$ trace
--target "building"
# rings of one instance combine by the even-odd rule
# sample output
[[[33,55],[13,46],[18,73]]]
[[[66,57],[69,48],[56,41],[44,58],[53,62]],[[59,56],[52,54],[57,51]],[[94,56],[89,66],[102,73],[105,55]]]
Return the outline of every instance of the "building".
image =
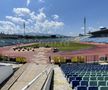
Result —
[[[92,32],[89,32],[90,35],[91,33],[92,37],[108,37],[108,30],[105,26],[104,28],[100,28],[100,30]]]

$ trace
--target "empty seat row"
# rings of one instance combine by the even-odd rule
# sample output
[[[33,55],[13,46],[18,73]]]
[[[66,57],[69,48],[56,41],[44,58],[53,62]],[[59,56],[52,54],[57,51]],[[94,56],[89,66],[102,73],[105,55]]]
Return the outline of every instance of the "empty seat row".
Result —
[[[108,80],[108,76],[102,76],[104,77],[100,76],[96,76],[98,77],[92,76],[93,77],[88,77],[84,76],[86,77],[82,77],[82,80],[103,80],[107,81]]]
[[[94,81],[96,80],[92,81],[81,80],[83,81],[75,80],[74,80],[71,82],[72,86],[73,89],[78,86],[86,86],[87,87],[92,86],[96,87],[103,86],[107,86],[108,88],[108,82],[104,81]]]
[[[67,80],[69,81],[69,83],[73,80],[80,80],[78,81],[83,80],[85,80],[89,81],[94,80],[99,81],[100,80],[104,81],[102,80],[107,81],[108,81],[108,76],[104,77],[100,76],[96,77],[95,76],[89,77],[84,76],[86,77],[81,77],[77,76],[79,77],[75,76],[77,77],[71,76],[69,76]]]
[[[93,77],[91,76],[96,77],[100,77],[98,76],[103,77],[108,77],[108,75],[106,74],[83,74],[85,75],[81,74],[68,74],[64,76],[67,78],[70,76],[75,76],[86,77],[86,76],[89,77]]]
[[[108,90],[108,86],[98,86],[100,87],[94,86],[88,86],[90,87],[82,86],[78,86],[74,89],[77,90]]]

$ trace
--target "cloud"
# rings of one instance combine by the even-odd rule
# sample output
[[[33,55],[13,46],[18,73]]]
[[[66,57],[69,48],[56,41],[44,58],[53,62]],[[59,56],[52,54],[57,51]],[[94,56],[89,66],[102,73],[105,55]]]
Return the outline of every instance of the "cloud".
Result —
[[[27,8],[14,8],[13,11],[17,16],[26,16],[30,14],[31,13],[29,9]]]
[[[52,16],[54,20],[58,20],[59,18],[59,16],[55,14],[56,15],[52,15]]]
[[[16,27],[15,28],[15,24],[9,21],[0,21],[0,31],[4,33],[10,33],[11,34],[15,32],[16,31],[14,31]]]
[[[23,34],[23,24],[25,21],[26,27],[26,32],[32,32],[39,33],[37,32],[42,33],[53,33],[57,30],[61,29],[64,25],[64,24],[63,22],[58,20],[59,18],[59,16],[55,14],[56,15],[51,15],[53,16],[51,19],[49,15],[48,17],[44,11],[46,9],[42,8],[38,10],[38,13],[34,13],[36,12],[29,10],[31,9],[25,8],[15,8],[13,9],[14,15],[12,16],[8,16],[4,17],[6,18],[6,21],[0,21],[1,22],[0,24],[0,28],[6,28],[3,26],[6,26],[11,29],[13,29],[13,32],[19,32],[18,30],[20,30],[20,33],[22,32]]]
[[[20,17],[7,16],[6,15],[6,19],[7,19],[12,22],[16,24],[20,24],[26,22],[26,20],[25,20]]]
[[[43,11],[39,11],[41,12],[35,16],[35,18],[37,21],[38,22],[44,22],[46,20],[46,16],[44,12]]]
[[[32,13],[31,16],[34,21],[35,23],[36,21],[35,25],[34,29],[35,27],[37,31],[38,29],[39,33],[40,31],[45,32],[52,32],[56,29],[58,29],[64,26],[64,23],[62,22],[57,21],[52,19],[53,20],[48,20],[48,18],[44,12],[44,10],[43,8],[39,9],[39,12],[36,16],[35,13]],[[58,15],[57,14],[57,16],[58,16]],[[56,19],[57,19],[57,18],[56,17]]]
[[[31,1],[32,0],[27,0],[27,1],[26,5],[29,6],[29,5]]]
[[[44,24],[43,22],[42,24],[45,29],[55,29],[63,26],[65,24],[63,22],[51,21],[45,20]]]

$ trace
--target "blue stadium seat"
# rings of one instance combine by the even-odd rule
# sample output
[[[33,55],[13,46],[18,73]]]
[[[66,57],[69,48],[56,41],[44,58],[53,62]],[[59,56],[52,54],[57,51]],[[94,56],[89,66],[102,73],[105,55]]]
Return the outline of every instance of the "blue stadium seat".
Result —
[[[99,90],[97,89],[102,90],[108,90],[108,87],[105,86],[108,86],[108,65],[103,65],[88,63],[90,64],[83,64],[85,63],[81,64],[77,64],[73,63],[75,64],[61,64],[61,68],[66,76],[69,82],[70,83],[72,84],[72,88],[74,88],[78,90],[85,90],[86,86],[87,88],[87,90]]]
[[[73,80],[72,83],[72,87],[73,89],[77,86],[79,85],[79,81],[77,80]]]
[[[76,78],[72,76],[70,77],[69,78],[69,83],[73,80],[77,79]]]
[[[88,87],[88,90],[98,90],[98,87],[94,86],[96,87],[93,86]]]
[[[75,77],[79,75],[75,74],[73,75],[71,75]]]
[[[82,77],[76,77],[76,80],[80,80],[78,81],[82,80]]]
[[[87,90],[87,87],[85,86],[77,86],[75,90]]]

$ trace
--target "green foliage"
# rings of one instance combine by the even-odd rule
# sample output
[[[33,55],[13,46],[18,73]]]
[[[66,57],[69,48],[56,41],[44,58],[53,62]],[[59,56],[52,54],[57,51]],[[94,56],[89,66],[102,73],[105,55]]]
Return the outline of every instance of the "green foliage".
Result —
[[[63,57],[56,56],[52,58],[54,61],[54,63],[65,63],[66,61],[67,60]]]
[[[73,57],[71,60],[72,63],[77,63],[78,62],[78,58],[77,57]]]
[[[17,57],[16,60],[16,62],[21,63],[26,63],[26,59],[22,57]]]

